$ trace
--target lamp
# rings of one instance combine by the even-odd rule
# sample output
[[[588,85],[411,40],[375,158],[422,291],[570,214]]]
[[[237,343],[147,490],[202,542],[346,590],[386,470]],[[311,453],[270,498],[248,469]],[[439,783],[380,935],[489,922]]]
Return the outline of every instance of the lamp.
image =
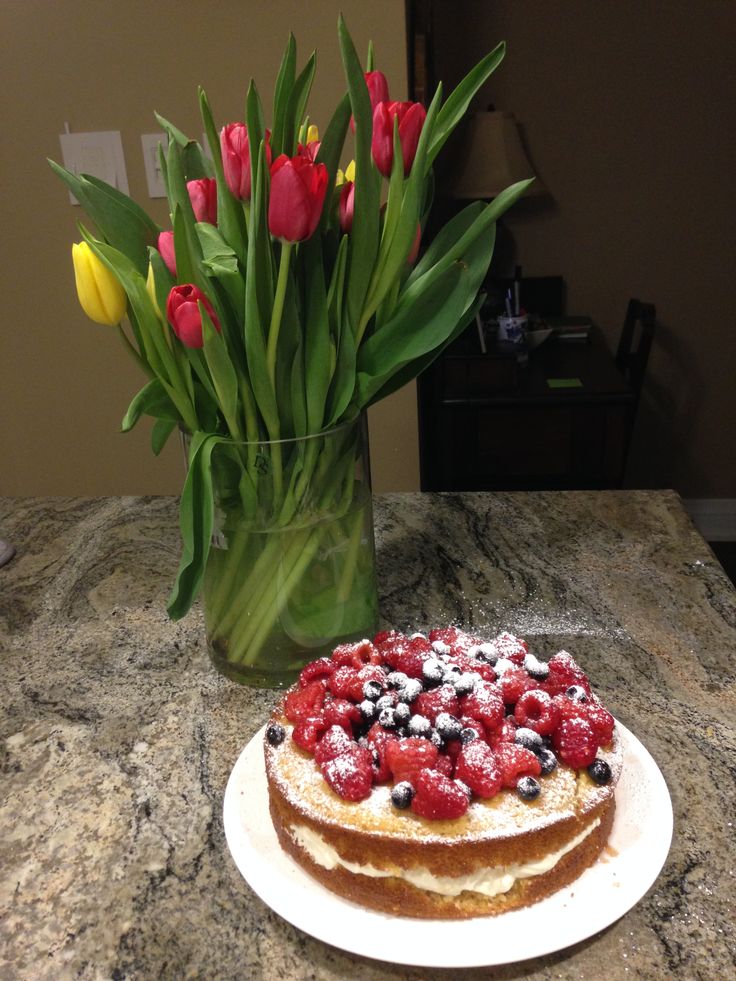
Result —
[[[491,199],[511,184],[535,175],[522,146],[516,122],[511,113],[496,111],[486,111],[470,114],[461,132],[453,154],[451,168],[446,177],[446,189],[451,197],[462,199]],[[536,179],[527,192],[532,194],[541,192]]]

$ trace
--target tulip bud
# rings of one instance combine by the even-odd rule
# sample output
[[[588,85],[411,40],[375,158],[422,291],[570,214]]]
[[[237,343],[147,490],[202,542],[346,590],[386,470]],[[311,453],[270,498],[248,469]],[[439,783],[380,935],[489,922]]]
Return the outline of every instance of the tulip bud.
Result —
[[[92,250],[86,242],[72,245],[72,254],[77,292],[80,304],[88,317],[97,323],[112,326],[118,324],[125,313],[127,305],[126,294],[117,278]]]
[[[174,233],[171,231],[164,231],[159,234],[157,242],[157,247],[160,254],[171,275],[175,278],[177,274],[174,244]]]
[[[364,73],[365,80],[369,93],[372,111],[381,102],[389,102],[389,92],[388,83],[385,75],[379,71],[373,71]],[[352,132],[355,132],[355,124],[354,119],[351,115],[350,126]]]
[[[249,141],[246,124],[240,123],[231,123],[222,128],[220,139],[223,167],[227,185],[232,194],[237,198],[244,201],[250,200],[252,191],[251,161]],[[265,150],[267,165],[271,164],[270,130],[265,131]]]
[[[340,186],[347,181],[351,182],[355,182],[355,172],[356,166],[354,158],[347,166],[344,172],[340,169],[337,170],[336,179],[336,186]]]
[[[203,178],[187,182],[187,189],[196,220],[200,222],[205,222],[216,225],[217,219],[217,189],[216,180],[209,178]]]
[[[146,284],[146,291],[157,315],[161,318],[161,312],[157,300],[155,284],[155,276],[152,264],[149,262]]]
[[[325,165],[312,162],[307,156],[297,156],[292,159],[282,153],[271,166],[271,183],[268,216],[269,229],[273,236],[291,242],[307,240],[314,233],[320,220],[328,183],[328,172]]]
[[[409,174],[414,160],[420,135],[426,116],[426,111],[420,103],[410,102],[382,102],[375,107],[373,119],[372,151],[375,164],[382,175],[386,177],[390,176],[393,163],[393,139],[394,117],[398,119],[399,136],[405,176]]]
[[[350,181],[346,181],[342,186],[339,199],[338,208],[339,222],[342,232],[346,234],[350,232],[352,227],[354,212],[354,183]]]
[[[187,284],[173,287],[170,291],[167,302],[167,318],[179,340],[188,348],[201,348],[203,344],[203,337],[202,320],[199,308],[199,302],[204,307],[218,332],[221,328],[211,303],[198,287],[191,284]]]

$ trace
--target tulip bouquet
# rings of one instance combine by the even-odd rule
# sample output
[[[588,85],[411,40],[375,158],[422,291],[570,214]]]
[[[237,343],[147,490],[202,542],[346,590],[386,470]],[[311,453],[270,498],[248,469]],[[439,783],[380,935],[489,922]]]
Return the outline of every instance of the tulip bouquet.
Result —
[[[386,77],[375,68],[372,47],[364,69],[341,17],[337,30],[348,88],[320,137],[306,112],[315,66],[314,54],[297,73],[295,41],[290,37],[277,79],[270,127],[254,81],[247,91],[245,120],[217,128],[205,92],[198,93],[209,153],[160,116],[169,144],[160,154],[172,226],[162,230],[134,201],[92,176],[77,176],[51,163],[97,225],[96,235],[83,227],[73,255],[78,291],[84,310],[95,320],[117,326],[124,344],[150,380],[133,399],[122,423],[127,431],[145,414],[153,417],[152,446],[157,454],[177,426],[187,435],[188,470],[181,501],[182,561],[168,609],[174,619],[185,615],[207,576],[214,582],[204,601],[209,635],[231,667],[254,665],[278,628],[312,647],[316,636],[364,635],[376,613],[371,563],[361,586],[361,551],[366,539],[364,483],[355,479],[357,422],[366,408],[414,378],[473,320],[493,249],[496,218],[524,192],[528,181],[510,187],[488,204],[475,202],[449,221],[418,259],[421,234],[431,202],[433,162],[481,85],[504,57],[503,44],[486,56],[445,100],[440,85],[430,105],[391,101]],[[306,597],[301,625],[286,626],[288,606],[302,591]],[[333,574],[313,571],[312,560],[342,554]],[[352,141],[354,160],[343,170],[347,140]],[[340,536],[325,515],[343,524]],[[125,312],[131,329],[119,325]]]

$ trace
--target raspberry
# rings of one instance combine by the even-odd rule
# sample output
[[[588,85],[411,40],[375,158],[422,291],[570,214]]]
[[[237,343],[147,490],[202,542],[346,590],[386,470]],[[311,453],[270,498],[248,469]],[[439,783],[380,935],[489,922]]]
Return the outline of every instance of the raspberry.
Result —
[[[498,687],[488,682],[482,681],[477,683],[473,691],[468,695],[463,697],[460,702],[461,708],[461,713],[452,713],[470,717],[482,723],[487,730],[494,730],[502,723],[504,716],[504,704]]]
[[[501,743],[514,743],[516,736],[517,724],[513,716],[507,716],[499,727],[488,734],[488,744],[494,749]]]
[[[422,817],[433,820],[450,820],[460,817],[467,811],[469,804],[468,796],[462,787],[437,770],[423,770],[417,774],[414,785],[416,793],[410,804],[412,812]]]
[[[478,739],[462,748],[456,763],[455,776],[469,786],[472,791],[482,798],[487,799],[493,797],[501,789],[502,783],[501,773],[494,753],[487,745]]]
[[[599,745],[607,745],[612,741],[615,722],[614,718],[610,712],[606,709],[599,702],[591,701],[584,705],[585,711],[583,716],[588,722],[593,730]]]
[[[552,657],[548,663],[549,674],[545,682],[541,686],[552,695],[563,694],[570,686],[579,685],[590,695],[590,685],[586,675],[568,652],[562,651]]]
[[[329,678],[327,684],[330,691],[336,698],[350,699],[353,692],[357,689],[359,694],[362,687],[359,678],[359,672],[353,667],[344,665],[337,668]]]
[[[398,632],[394,631],[390,631],[386,637],[380,641],[376,641],[376,648],[382,659],[392,668],[396,669],[400,655],[409,648],[409,638]]]
[[[459,719],[463,727],[463,731],[470,729],[474,731],[479,739],[486,741],[486,732],[481,722],[468,716],[464,715]],[[465,738],[465,742],[469,741],[467,736],[463,737],[461,733],[461,739]]]
[[[533,688],[537,687],[537,683],[531,679],[523,668],[514,664],[498,676],[497,685],[501,692],[504,702],[509,705],[514,705],[523,693]]]
[[[292,691],[284,698],[284,714],[289,721],[296,723],[309,716],[318,714],[321,710],[325,695],[326,684],[324,680],[311,682],[303,688]]]
[[[501,743],[495,749],[496,760],[501,773],[502,786],[506,788],[516,788],[519,778],[525,776],[539,776],[541,772],[541,765],[534,753],[524,747],[511,743]]]
[[[448,778],[453,778],[455,766],[454,762],[448,753],[442,752],[438,756],[434,769],[441,773]]]
[[[361,719],[361,714],[359,708],[352,702],[345,699],[336,698],[331,700],[326,701],[323,707],[323,714],[325,719],[329,725],[340,725],[348,734],[352,734],[352,727],[353,723],[358,723]]]
[[[344,666],[349,666],[359,669],[369,661],[374,649],[370,641],[363,640],[358,642],[339,645],[335,648],[330,659],[339,667]]]
[[[430,643],[424,638],[419,637],[409,640],[407,648],[398,656],[397,663],[397,669],[411,678],[421,679],[424,663],[432,653],[432,649]]]
[[[387,759],[387,749],[389,744],[398,741],[396,736],[385,730],[379,723],[375,723],[368,732],[367,737],[368,749],[375,752],[375,758],[372,762],[373,766],[373,778],[375,783],[383,783],[391,778],[391,771]]]
[[[320,768],[325,780],[335,793],[343,799],[356,802],[365,799],[370,793],[373,781],[373,771],[370,752],[355,744],[353,748],[326,762]]]
[[[427,692],[422,692],[414,701],[412,705],[412,712],[427,717],[433,724],[440,713],[445,712],[455,716],[460,715],[460,708],[457,696],[452,685],[446,684]]]
[[[322,715],[307,716],[296,724],[292,732],[292,738],[298,747],[308,753],[314,753],[317,742],[328,725]]]
[[[552,697],[546,692],[540,689],[532,689],[522,694],[515,705],[514,716],[519,725],[529,728],[542,735],[550,735],[560,722],[560,712]]]
[[[435,764],[438,757],[438,750],[428,739],[420,737],[410,737],[400,740],[396,739],[386,745],[386,759],[394,779],[398,781],[407,780],[411,782],[414,774],[423,769],[431,769]]]
[[[321,765],[349,750],[354,743],[352,739],[340,725],[332,725],[319,739],[314,749],[314,758],[317,764]]]
[[[526,642],[507,632],[503,632],[497,636],[493,642],[493,645],[499,657],[508,659],[517,665],[522,665],[528,652],[528,647]]]
[[[563,694],[558,694],[553,696],[553,702],[558,714],[558,724],[568,719],[579,718],[587,718],[587,705],[581,702],[574,700]]]
[[[598,743],[594,732],[590,724],[584,718],[573,718],[562,721],[552,736],[553,745],[561,760],[572,768],[576,769],[589,766],[596,757]]]
[[[303,688],[313,681],[328,677],[334,672],[336,665],[329,658],[323,657],[308,664],[301,672],[299,676],[299,687]]]

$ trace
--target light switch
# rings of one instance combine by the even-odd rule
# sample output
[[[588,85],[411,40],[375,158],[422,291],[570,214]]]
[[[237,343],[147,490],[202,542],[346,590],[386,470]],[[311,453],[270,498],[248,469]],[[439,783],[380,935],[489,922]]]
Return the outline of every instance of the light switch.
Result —
[[[166,134],[160,133],[142,134],[141,139],[148,190],[150,198],[161,198],[166,197],[166,188],[159,160],[158,147],[160,143],[165,150],[168,144],[168,138]]]
[[[89,174],[105,181],[125,194],[129,192],[120,131],[102,131],[87,133],[64,133],[59,136],[64,166],[76,175]],[[79,204],[71,193],[70,197],[72,204]]]

